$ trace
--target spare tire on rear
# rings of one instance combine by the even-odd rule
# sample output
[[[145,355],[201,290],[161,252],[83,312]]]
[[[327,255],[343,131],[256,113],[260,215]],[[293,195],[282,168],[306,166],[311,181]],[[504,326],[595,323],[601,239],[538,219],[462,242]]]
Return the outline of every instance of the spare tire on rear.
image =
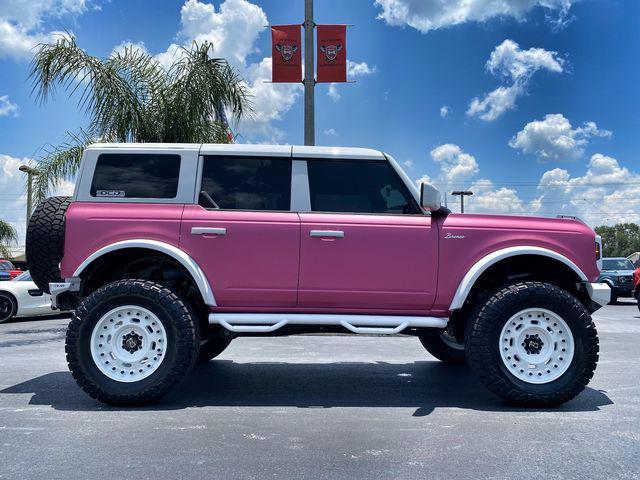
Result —
[[[28,266],[32,279],[38,288],[50,294],[49,283],[62,281],[59,265],[64,253],[65,225],[65,214],[71,201],[70,197],[57,196],[48,198],[36,207],[30,218],[26,235],[26,257]]]

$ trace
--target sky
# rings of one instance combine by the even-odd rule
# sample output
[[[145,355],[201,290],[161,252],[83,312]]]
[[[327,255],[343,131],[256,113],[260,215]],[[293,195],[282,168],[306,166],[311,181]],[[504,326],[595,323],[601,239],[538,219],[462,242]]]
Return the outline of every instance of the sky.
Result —
[[[533,215],[577,215],[592,226],[640,220],[640,1],[625,0],[315,0],[315,23],[350,23],[347,36],[348,77],[355,83],[316,85],[316,144],[378,148],[393,156],[415,181],[431,181],[444,192],[451,210],[459,210],[458,201],[450,196],[451,190],[470,189],[475,194],[464,203],[467,212]],[[29,78],[30,61],[38,43],[50,41],[62,32],[69,32],[86,52],[103,58],[127,44],[145,50],[169,66],[179,47],[207,39],[214,44],[215,56],[225,57],[245,80],[253,96],[254,116],[233,127],[238,143],[302,144],[303,140],[302,86],[297,84],[271,84],[271,49],[269,25],[303,23],[304,0],[227,0],[210,2],[195,0],[0,0],[0,218],[15,225],[23,242],[25,215],[24,175],[17,170],[22,163],[36,163],[48,145],[58,145],[87,122],[74,97],[59,89],[53,99],[42,105],[35,98]],[[72,192],[73,179],[61,183],[57,193]]]

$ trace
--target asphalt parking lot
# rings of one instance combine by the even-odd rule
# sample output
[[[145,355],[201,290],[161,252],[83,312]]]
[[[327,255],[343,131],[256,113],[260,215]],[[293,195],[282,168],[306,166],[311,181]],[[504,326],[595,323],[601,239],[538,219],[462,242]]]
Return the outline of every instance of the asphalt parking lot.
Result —
[[[114,409],[88,398],[76,385],[66,367],[63,341],[67,319],[22,320],[0,326],[0,479],[124,478],[299,479],[534,478],[538,479],[595,478],[640,478],[640,313],[634,304],[607,306],[594,316],[601,338],[601,355],[598,369],[590,387],[577,398],[556,410],[526,410],[509,407],[485,391],[464,367],[446,367],[425,352],[415,337],[302,336],[283,338],[247,338],[235,340],[219,359],[197,368],[181,387],[159,404],[141,409]]]

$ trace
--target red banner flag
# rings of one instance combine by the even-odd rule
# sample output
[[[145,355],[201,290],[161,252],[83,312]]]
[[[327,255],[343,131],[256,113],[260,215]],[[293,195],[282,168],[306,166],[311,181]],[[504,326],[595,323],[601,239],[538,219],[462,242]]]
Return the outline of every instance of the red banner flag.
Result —
[[[301,25],[286,25],[284,26],[274,26],[271,28],[272,32],[272,82],[302,82],[301,51]]]
[[[317,25],[317,82],[346,82],[346,25]]]

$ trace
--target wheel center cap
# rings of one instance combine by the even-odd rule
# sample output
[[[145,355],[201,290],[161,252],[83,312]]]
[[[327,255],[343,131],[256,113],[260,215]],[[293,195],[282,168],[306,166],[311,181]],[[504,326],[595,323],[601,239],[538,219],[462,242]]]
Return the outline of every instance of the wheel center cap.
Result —
[[[133,354],[142,348],[142,342],[143,338],[139,335],[132,331],[124,335],[122,341],[122,348],[131,354]]]
[[[544,343],[536,333],[532,335],[526,335],[526,336],[523,342],[523,346],[526,352],[531,355],[535,355],[539,354],[542,350]]]

